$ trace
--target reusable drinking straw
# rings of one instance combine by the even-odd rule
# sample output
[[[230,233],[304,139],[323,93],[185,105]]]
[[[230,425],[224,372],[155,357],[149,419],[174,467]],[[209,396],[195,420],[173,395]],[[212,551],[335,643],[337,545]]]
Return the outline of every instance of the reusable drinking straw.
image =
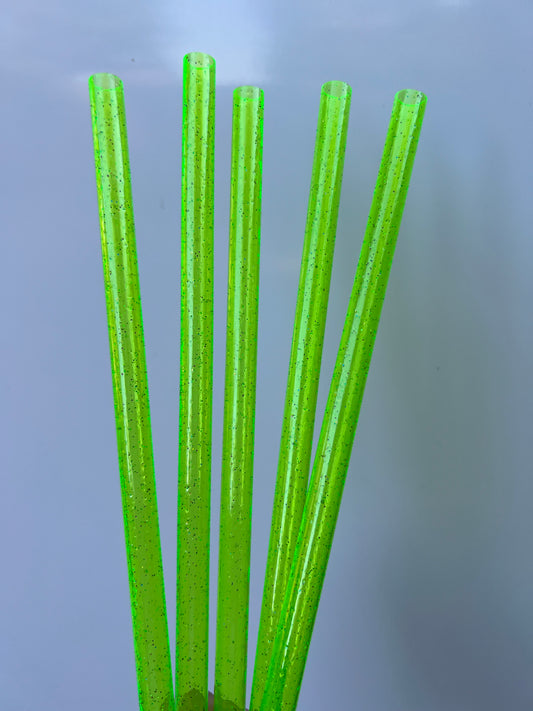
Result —
[[[276,628],[287,584],[308,485],[317,396],[340,196],[352,89],[345,82],[329,81],[322,86],[308,209],[288,377],[269,547],[254,672],[250,709],[257,711],[264,691]]]
[[[147,377],[135,237],[123,87],[122,80],[111,74],[94,74],[89,81],[105,289],[122,500],[140,709],[144,711],[174,711],[174,700],[155,483]]]
[[[296,706],[332,542],[380,315],[425,109],[426,97],[419,91],[405,90],[396,94],[382,159],[332,380],[289,579],[272,653],[267,682],[260,707],[261,711],[293,711]]]
[[[228,293],[221,495],[217,627],[215,673],[215,711],[232,711],[245,708],[247,655],[252,496],[254,442],[259,282],[259,270],[264,92],[257,87],[243,86],[234,90],[233,99]]]
[[[183,75],[182,188],[181,235],[181,320],[177,540],[176,685],[176,705],[178,711],[206,711],[208,699],[208,636],[210,508],[213,354],[213,279],[215,60],[207,54],[194,52],[184,56]]]

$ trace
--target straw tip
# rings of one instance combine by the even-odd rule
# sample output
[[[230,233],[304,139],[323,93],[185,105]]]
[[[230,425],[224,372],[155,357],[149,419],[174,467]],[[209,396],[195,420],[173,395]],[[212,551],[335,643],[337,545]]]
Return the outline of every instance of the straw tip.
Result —
[[[209,69],[215,67],[215,59],[211,55],[201,52],[195,52],[197,51],[188,53],[184,57],[184,64],[188,66],[193,69]]]
[[[122,80],[116,75],[109,73],[97,73],[90,76],[89,81],[89,87],[97,89],[111,90],[116,89],[122,86]]]
[[[237,100],[264,101],[264,92],[261,88],[254,86],[241,86],[234,89],[234,98]]]
[[[327,82],[322,85],[322,93],[329,96],[336,98],[350,98],[352,90],[350,86],[346,82],[333,80]]]
[[[422,92],[417,90],[407,89],[399,91],[396,95],[396,100],[407,106],[412,106],[423,105],[426,103],[427,99],[426,95]]]

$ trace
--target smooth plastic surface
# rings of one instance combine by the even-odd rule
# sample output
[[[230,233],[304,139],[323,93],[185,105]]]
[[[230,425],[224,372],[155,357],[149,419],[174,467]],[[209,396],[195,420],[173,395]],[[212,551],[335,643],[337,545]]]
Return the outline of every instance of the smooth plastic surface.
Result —
[[[215,674],[215,711],[232,711],[245,708],[246,682],[253,471],[259,283],[264,92],[256,87],[243,86],[234,90],[233,99],[229,255],[224,415],[223,434],[217,622]]]
[[[273,511],[250,708],[257,711],[263,694],[277,625],[288,580],[302,515],[308,483],[320,370],[345,153],[351,96],[351,88],[345,82],[331,81],[322,85],[312,173],[287,386]]]
[[[290,575],[273,649],[266,687],[260,706],[261,711],[292,711],[296,706],[325,575],[372,353],[424,114],[427,99],[421,92],[406,90],[396,94],[375,190],[333,375]]]
[[[215,62],[209,55],[195,52],[184,56],[183,73],[182,182],[181,225],[181,305],[178,490],[177,537],[176,688],[176,706],[178,711],[206,711],[208,700],[209,544],[210,522],[211,454],[213,359],[213,281]]]
[[[148,391],[129,164],[123,86],[121,80],[112,74],[94,74],[89,80],[103,264],[120,477],[140,710],[145,711],[174,711],[174,700],[157,506]]]

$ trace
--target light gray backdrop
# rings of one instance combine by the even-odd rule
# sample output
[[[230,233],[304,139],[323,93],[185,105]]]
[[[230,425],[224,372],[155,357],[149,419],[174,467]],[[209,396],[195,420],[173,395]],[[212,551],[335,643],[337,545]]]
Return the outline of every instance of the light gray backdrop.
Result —
[[[182,69],[183,54],[196,50],[211,53],[217,62],[216,128],[216,320],[211,549],[210,688],[213,689],[225,323],[232,88],[252,83],[265,89],[264,184],[248,690],[251,686],[284,396],[321,84],[335,78],[354,87],[317,420],[320,423],[395,92],[412,87],[428,94],[428,105],[298,707],[304,711],[525,711],[533,707],[533,481],[530,442],[533,434],[532,78],[533,5],[528,0],[18,1],[4,7],[0,26],[2,297],[2,496],[1,495],[0,708],[4,711],[131,711],[138,707],[119,483],[88,91],[88,75],[107,70],[124,80],[171,646],[174,646],[179,352],[179,203]]]

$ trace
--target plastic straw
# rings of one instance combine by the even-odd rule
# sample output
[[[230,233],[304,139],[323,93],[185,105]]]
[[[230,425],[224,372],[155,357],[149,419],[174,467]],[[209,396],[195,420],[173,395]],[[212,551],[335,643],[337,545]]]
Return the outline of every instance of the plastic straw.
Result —
[[[123,85],[119,78],[111,74],[94,74],[89,80],[102,251],[120,477],[140,710],[145,711],[174,711],[174,701],[156,494],[147,379],[130,176]]]
[[[213,350],[213,279],[215,60],[207,54],[195,52],[185,55],[183,69],[182,198],[181,209],[181,329],[180,352],[179,442],[177,541],[176,685],[176,703],[178,711],[203,711],[207,708],[209,580],[209,563]]]
[[[233,97],[229,256],[226,353],[220,521],[220,535],[215,679],[215,711],[232,711],[245,708],[246,686],[250,558],[256,379],[259,279],[264,91],[255,87],[246,86],[235,89]]]
[[[263,694],[277,625],[289,576],[308,485],[318,387],[342,179],[351,96],[351,89],[345,82],[331,81],[322,86],[309,200],[285,403],[274,504],[250,708],[257,711]]]
[[[421,92],[406,90],[396,95],[380,168],[331,385],[289,580],[274,644],[265,692],[260,705],[261,711],[292,711],[296,707],[335,528],[377,329],[425,109],[426,98]]]

